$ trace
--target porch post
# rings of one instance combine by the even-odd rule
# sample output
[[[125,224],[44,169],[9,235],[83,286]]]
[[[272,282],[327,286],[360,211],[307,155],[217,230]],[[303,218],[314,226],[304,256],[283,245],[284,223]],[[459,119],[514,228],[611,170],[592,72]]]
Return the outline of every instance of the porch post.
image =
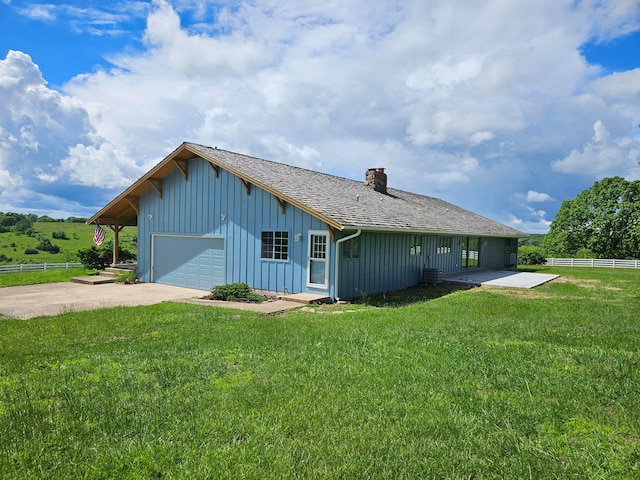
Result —
[[[114,266],[118,264],[118,259],[119,241],[118,234],[120,233],[120,229],[117,224],[112,227],[113,229],[113,261],[112,266]]]
[[[117,265],[119,260],[118,256],[119,252],[119,233],[124,227],[124,225],[110,225],[110,227],[114,233],[113,252],[113,266]]]

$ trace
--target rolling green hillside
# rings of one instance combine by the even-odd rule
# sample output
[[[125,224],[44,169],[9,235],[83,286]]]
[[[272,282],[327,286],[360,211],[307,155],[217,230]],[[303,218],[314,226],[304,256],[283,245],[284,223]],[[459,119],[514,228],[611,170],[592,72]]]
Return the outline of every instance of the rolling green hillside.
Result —
[[[52,263],[75,262],[79,261],[77,254],[78,250],[89,248],[93,245],[93,238],[94,226],[82,223],[60,222],[35,222],[32,229],[34,233],[30,236],[23,233],[8,232],[0,233],[0,264],[17,263]],[[120,244],[122,248],[135,253],[137,249],[136,245],[137,239],[137,227],[126,227],[120,233]],[[55,254],[45,251],[39,251],[35,254],[25,254],[26,249],[36,249],[41,237],[49,240],[52,244],[60,247],[59,253]],[[113,232],[105,227],[106,237],[105,241],[113,240]],[[66,238],[54,238],[54,233],[58,235],[63,232]]]
[[[545,236],[545,234],[529,234],[529,238],[525,240],[521,240],[520,245],[538,245],[541,243]]]

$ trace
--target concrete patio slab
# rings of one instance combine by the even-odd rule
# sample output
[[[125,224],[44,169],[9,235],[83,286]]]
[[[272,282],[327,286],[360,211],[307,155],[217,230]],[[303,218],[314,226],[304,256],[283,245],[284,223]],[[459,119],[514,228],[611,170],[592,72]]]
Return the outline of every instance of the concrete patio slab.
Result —
[[[448,281],[501,287],[522,288],[530,289],[548,282],[560,276],[553,274],[544,274],[528,272],[497,271],[479,270],[445,277]]]

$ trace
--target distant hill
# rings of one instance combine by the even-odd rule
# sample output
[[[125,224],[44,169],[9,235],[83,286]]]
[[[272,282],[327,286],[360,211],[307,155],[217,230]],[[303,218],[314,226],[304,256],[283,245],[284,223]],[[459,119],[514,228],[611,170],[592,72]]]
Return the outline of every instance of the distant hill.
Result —
[[[32,225],[30,234],[26,233],[17,233],[12,231],[0,233],[0,265],[12,263],[54,263],[75,262],[79,261],[77,254],[78,250],[89,248],[93,245],[93,235],[95,226],[83,223],[63,221],[36,221]],[[119,239],[121,248],[137,253],[137,227],[126,227],[120,232]],[[60,247],[59,252],[54,254],[47,251],[36,250],[42,239],[48,239],[52,245]],[[113,240],[113,232],[105,227],[106,236],[105,241]],[[31,254],[24,253],[28,250],[38,252]]]
[[[520,240],[520,245],[540,245],[545,236],[545,234],[529,234],[529,238],[525,240]]]

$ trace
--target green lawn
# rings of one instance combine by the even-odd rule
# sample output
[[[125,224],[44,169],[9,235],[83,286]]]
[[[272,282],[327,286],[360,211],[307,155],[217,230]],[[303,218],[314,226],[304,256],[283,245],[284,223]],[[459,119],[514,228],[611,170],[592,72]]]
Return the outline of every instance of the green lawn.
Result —
[[[560,272],[563,278],[530,291],[479,288],[449,293],[431,288],[412,292],[410,297],[393,295],[368,297],[365,304],[324,306],[272,316],[194,305],[167,303],[150,307],[116,308],[28,320],[0,320],[0,478],[252,478],[476,478],[557,478],[640,479],[640,272],[631,270],[537,268],[542,272]]]
[[[36,271],[21,273],[0,273],[0,287],[37,284],[57,282],[65,282],[74,277],[84,276],[97,273],[96,271],[83,268],[72,268],[68,269],[60,269],[41,271]]]

